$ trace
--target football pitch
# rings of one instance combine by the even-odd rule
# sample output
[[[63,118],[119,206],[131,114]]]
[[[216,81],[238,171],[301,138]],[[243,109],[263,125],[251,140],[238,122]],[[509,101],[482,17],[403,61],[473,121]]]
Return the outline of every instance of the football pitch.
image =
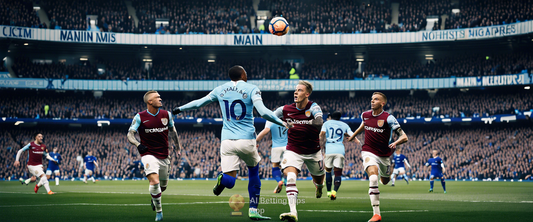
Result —
[[[463,182],[447,181],[447,194],[443,193],[440,182],[435,182],[434,193],[428,193],[429,181],[412,181],[409,186],[402,180],[398,180],[395,187],[380,185],[380,202],[383,221],[518,221],[529,220],[533,207],[533,183],[527,182]],[[46,195],[43,186],[36,195],[33,190],[35,183],[25,186],[16,181],[8,182],[0,182],[0,221],[51,221],[55,222],[70,221],[153,221],[156,213],[151,210],[148,190],[148,181],[99,181],[95,183],[84,184],[79,181],[61,181],[59,186],[55,186],[54,180],[49,182],[56,195]],[[247,215],[247,202],[241,211],[243,216],[231,216],[232,210],[227,203],[231,195],[241,194],[248,203],[247,181],[238,181],[233,189],[226,189],[219,197],[212,195],[212,188],[216,181],[194,180],[176,181],[172,179],[162,197],[164,221],[250,221]],[[343,181],[336,200],[332,201],[326,197],[325,190],[322,199],[316,199],[314,195],[315,191],[311,181],[297,181],[299,192],[299,221],[367,221],[373,215],[368,194],[368,181]],[[279,214],[290,211],[284,190],[279,194],[272,194],[276,181],[262,181],[262,194],[259,209],[264,216],[272,217],[272,221],[279,221]]]

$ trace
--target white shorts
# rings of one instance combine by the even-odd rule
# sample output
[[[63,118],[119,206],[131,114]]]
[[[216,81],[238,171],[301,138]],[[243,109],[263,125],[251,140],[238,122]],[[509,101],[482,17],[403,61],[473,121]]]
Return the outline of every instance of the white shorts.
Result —
[[[43,165],[37,165],[35,166],[29,165],[27,166],[29,171],[32,175],[33,175],[37,177],[39,177],[44,174],[43,167]]]
[[[46,175],[52,175],[52,171],[51,170],[47,170],[46,173]],[[54,170],[53,172],[54,174],[58,174],[61,172],[58,170]]]
[[[400,174],[405,174],[405,168],[403,167],[399,167],[401,168],[396,168],[393,170],[393,174],[399,175]]]
[[[344,165],[345,158],[344,155],[340,154],[326,154],[325,156],[324,163],[326,168],[330,169],[334,167],[336,168],[343,169]]]
[[[256,145],[256,139],[245,139],[233,140],[229,140],[223,140],[221,143],[221,148],[220,152],[221,158],[221,166],[223,173],[240,170],[240,161],[238,160],[243,160],[247,166],[251,167],[255,167],[261,160]]]
[[[144,166],[145,175],[147,176],[151,174],[155,173],[159,175],[159,180],[168,180],[169,178],[169,172],[171,168],[170,164],[170,160],[168,157],[165,159],[159,159],[152,155],[144,155],[146,156],[142,156],[141,160]]]
[[[379,173],[381,177],[390,177],[390,165],[391,165],[390,161],[390,157],[380,157],[370,152],[364,151],[363,150],[361,154],[362,156],[363,164],[364,168],[364,172],[370,166],[378,166]]]
[[[281,164],[282,170],[290,166],[297,168],[300,172],[304,162],[312,176],[320,176],[325,174],[323,161],[321,151],[314,154],[298,154],[292,151],[286,150],[283,156],[283,160]]]
[[[88,169],[85,169],[85,175],[93,175],[93,171]]]
[[[281,158],[283,154],[286,150],[286,146],[282,147],[276,147],[271,149],[271,162],[273,163],[277,163],[281,162]]]

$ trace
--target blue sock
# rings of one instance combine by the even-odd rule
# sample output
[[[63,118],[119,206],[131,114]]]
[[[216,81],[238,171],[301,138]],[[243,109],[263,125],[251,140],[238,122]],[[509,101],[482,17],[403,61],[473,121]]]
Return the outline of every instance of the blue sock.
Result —
[[[279,167],[273,167],[272,170],[272,176],[276,181],[277,182],[281,181],[281,171]]]
[[[233,188],[235,184],[236,178],[226,174],[223,174],[223,176],[221,180],[221,184],[227,188],[229,188],[229,189]]]
[[[254,167],[248,167],[249,173],[249,180],[248,189],[250,200],[249,208],[257,208],[259,203],[260,192],[261,186],[261,182],[259,176],[259,166],[257,165]]]
[[[434,185],[434,181],[430,181],[430,189],[433,189]]]
[[[332,181],[332,177],[331,172],[326,172],[326,184],[328,193],[330,190],[331,192]]]
[[[441,179],[441,183],[444,191],[446,191],[445,184],[445,180],[443,179]]]

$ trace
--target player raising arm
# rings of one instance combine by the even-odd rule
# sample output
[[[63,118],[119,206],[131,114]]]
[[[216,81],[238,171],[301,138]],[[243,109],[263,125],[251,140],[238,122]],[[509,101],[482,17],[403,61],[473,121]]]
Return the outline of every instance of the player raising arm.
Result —
[[[128,140],[132,145],[136,146],[141,156],[141,161],[145,168],[145,175],[149,181],[149,191],[151,195],[151,206],[153,211],[157,211],[155,221],[162,221],[163,218],[161,198],[162,192],[166,190],[169,178],[170,167],[171,161],[169,155],[169,137],[171,137],[177,148],[177,155],[180,155],[181,147],[179,141],[177,132],[175,128],[173,118],[170,112],[161,109],[162,105],[162,100],[160,94],[156,91],[149,91],[144,94],[143,100],[147,106],[146,110],[138,113],[133,119],[127,135]],[[138,131],[140,138],[140,143],[134,136]]]
[[[39,133],[34,136],[34,141],[28,144],[18,151],[14,165],[16,167],[21,166],[19,161],[20,157],[24,151],[29,150],[29,157],[27,165],[29,172],[37,178],[40,179],[36,185],[34,189],[35,193],[37,193],[39,188],[44,185],[45,189],[46,189],[48,194],[55,194],[50,189],[48,181],[44,172],[43,173],[42,157],[45,156],[48,160],[55,161],[53,158],[48,155],[46,147],[43,143],[43,135]]]
[[[259,168],[258,164],[261,160],[256,145],[256,137],[252,111],[254,107],[263,118],[278,125],[288,127],[288,125],[275,116],[273,112],[267,109],[262,102],[261,93],[257,86],[247,83],[247,74],[243,67],[239,66],[233,66],[228,73],[231,81],[215,88],[206,96],[202,98],[173,109],[173,114],[177,114],[183,111],[197,109],[213,102],[218,101],[223,115],[223,126],[221,134],[221,146],[220,150],[222,174],[217,177],[217,183],[213,189],[213,193],[218,196],[226,188],[230,189],[234,187],[237,173],[239,169],[239,160],[243,160],[248,167],[249,175],[249,183],[248,188],[250,200],[249,209],[249,218],[255,220],[263,220],[270,219],[259,214],[257,210],[260,195],[261,183],[259,176]]]
[[[407,137],[395,117],[383,110],[387,100],[386,95],[380,92],[376,92],[372,94],[371,105],[371,110],[364,112],[361,116],[362,122],[360,126],[349,139],[351,141],[356,140],[357,144],[361,142],[355,137],[365,129],[365,138],[361,153],[364,169],[369,176],[369,194],[374,215],[369,221],[381,221],[381,217],[379,205],[379,201],[378,176],[380,176],[383,184],[386,185],[390,179],[390,158],[397,146],[408,141]],[[393,131],[399,136],[398,140],[391,143],[392,139],[391,131]]]

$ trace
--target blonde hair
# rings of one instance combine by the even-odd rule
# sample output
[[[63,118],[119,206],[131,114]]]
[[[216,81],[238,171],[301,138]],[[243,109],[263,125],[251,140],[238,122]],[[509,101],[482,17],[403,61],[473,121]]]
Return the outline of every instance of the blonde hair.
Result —
[[[304,80],[300,80],[298,84],[298,85],[302,85],[305,86],[308,93],[311,94],[313,90],[313,85],[309,82]]]
[[[387,98],[384,93],[379,92],[375,92],[371,95],[378,95],[382,96],[382,97],[385,101],[386,104],[387,102]]]
[[[159,93],[156,91],[153,90],[146,92],[143,98],[144,102],[148,104],[148,97],[149,95],[155,93]]]

